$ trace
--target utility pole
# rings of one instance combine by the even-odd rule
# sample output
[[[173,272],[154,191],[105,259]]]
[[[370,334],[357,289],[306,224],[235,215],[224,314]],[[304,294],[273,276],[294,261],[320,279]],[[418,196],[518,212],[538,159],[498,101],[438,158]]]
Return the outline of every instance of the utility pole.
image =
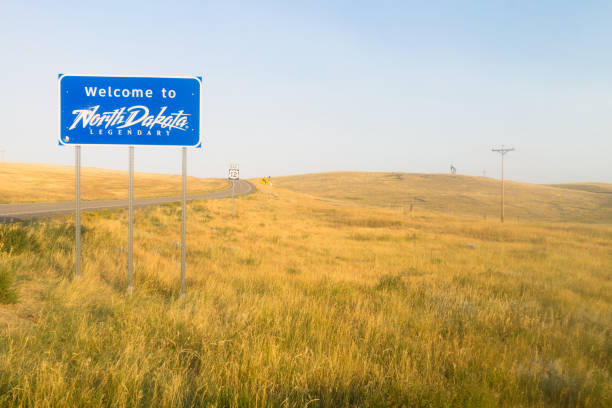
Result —
[[[502,163],[501,170],[501,221],[503,224],[504,220],[504,157],[508,152],[516,150],[513,148],[505,148],[503,144],[500,149],[492,149],[493,152],[496,152],[501,154],[501,165]]]

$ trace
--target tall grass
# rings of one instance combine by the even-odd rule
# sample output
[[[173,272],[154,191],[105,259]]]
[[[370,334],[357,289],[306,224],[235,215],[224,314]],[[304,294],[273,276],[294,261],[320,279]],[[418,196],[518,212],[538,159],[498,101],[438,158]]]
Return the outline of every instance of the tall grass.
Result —
[[[612,329],[612,230],[611,226],[508,223],[504,225],[422,212],[414,216],[386,208],[342,206],[278,188],[263,201],[262,192],[237,199],[237,216],[231,218],[231,201],[197,202],[189,204],[187,298],[179,298],[180,240],[180,206],[173,204],[136,211],[135,225],[135,294],[127,296],[126,215],[124,211],[85,214],[83,278],[73,279],[70,218],[11,226],[30,241],[25,250],[2,252],[0,266],[15,269],[20,300],[16,305],[0,306],[0,405],[9,406],[430,406],[608,406],[611,400]]]

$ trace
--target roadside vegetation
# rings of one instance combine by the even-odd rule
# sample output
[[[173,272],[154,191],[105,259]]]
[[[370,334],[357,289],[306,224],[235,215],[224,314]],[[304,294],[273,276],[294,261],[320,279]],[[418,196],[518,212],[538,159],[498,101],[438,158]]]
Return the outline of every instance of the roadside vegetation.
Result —
[[[8,203],[57,201],[74,201],[75,191],[74,166],[43,165],[22,163],[0,162],[0,204]],[[123,171],[89,168],[82,167],[81,172],[81,200],[118,199],[124,199],[128,197],[128,171]],[[180,196],[182,189],[182,180],[180,175],[167,175],[144,173],[136,173],[134,177],[134,197],[141,198],[168,196]],[[188,176],[188,194],[200,194],[224,189],[229,187],[229,183],[225,180],[219,179],[202,179]]]
[[[180,207],[177,203],[137,210],[135,221],[135,293],[127,296],[127,212],[104,211],[83,214],[83,277],[73,278],[73,227],[71,216],[0,227],[3,244],[0,248],[0,270],[12,274],[16,303],[0,304],[0,406],[413,406],[510,407],[523,406],[606,407],[612,403],[612,224],[536,223],[465,218],[392,204],[393,209],[355,204],[349,199],[330,201],[281,188],[275,185],[236,199],[237,216],[231,217],[231,199],[189,203],[188,208],[188,259],[186,300],[179,297],[180,251]]]

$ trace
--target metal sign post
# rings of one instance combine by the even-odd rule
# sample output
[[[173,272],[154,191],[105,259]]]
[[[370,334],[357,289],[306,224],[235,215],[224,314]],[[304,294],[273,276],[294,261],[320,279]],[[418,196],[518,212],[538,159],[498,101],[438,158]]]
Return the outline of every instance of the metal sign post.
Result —
[[[186,229],[186,147],[201,148],[200,122],[202,77],[190,76],[157,77],[147,76],[93,76],[60,74],[58,78],[59,102],[59,131],[58,142],[60,146],[75,145],[76,199],[75,235],[76,277],[81,275],[80,165],[82,145],[112,145],[129,147],[128,264],[128,294],[133,294],[134,263],[133,254],[133,231],[134,213],[133,208],[134,146],[182,146],[183,166],[181,276],[181,296],[185,297]]]
[[[134,166],[134,146],[129,146],[129,185],[128,226],[129,224],[128,233],[128,294],[133,295],[133,271],[134,267],[133,262],[133,188]]]
[[[234,216],[235,202],[235,182],[236,181],[232,180],[232,216]]]
[[[229,172],[229,176],[227,177],[231,180],[232,186],[232,216],[234,215],[235,199],[235,181],[239,179],[239,165],[237,164],[230,164]]]
[[[182,149],[182,215],[181,238],[181,297],[184,298],[185,296],[185,286],[186,252],[186,199],[187,167],[187,150],[185,146]]]
[[[265,185],[269,185],[271,183],[269,178],[264,177],[260,179],[261,184]],[[263,201],[265,204],[267,192],[264,188],[263,193]]]
[[[80,206],[80,180],[81,158],[81,146],[77,145],[75,148],[75,275],[77,278],[81,276],[81,226],[80,217],[81,213]]]

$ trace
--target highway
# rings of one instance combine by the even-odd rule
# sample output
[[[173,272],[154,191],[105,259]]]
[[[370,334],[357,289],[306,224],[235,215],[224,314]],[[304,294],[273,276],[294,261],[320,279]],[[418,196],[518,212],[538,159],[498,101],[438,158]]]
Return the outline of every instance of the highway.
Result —
[[[0,223],[11,223],[23,221],[36,218],[42,218],[60,214],[67,214],[75,212],[75,202],[68,201],[62,202],[17,203],[11,204],[0,204]],[[81,201],[81,212],[105,209],[119,209],[128,207],[128,199],[120,199],[118,200],[103,200]],[[172,197],[144,198],[134,198],[134,208],[138,208],[167,203],[181,201],[181,196],[176,196]],[[217,199],[231,197],[232,193],[232,187],[227,189],[209,193],[187,196],[187,201]],[[255,191],[255,187],[247,181],[238,179],[235,183],[235,196],[248,194]]]

